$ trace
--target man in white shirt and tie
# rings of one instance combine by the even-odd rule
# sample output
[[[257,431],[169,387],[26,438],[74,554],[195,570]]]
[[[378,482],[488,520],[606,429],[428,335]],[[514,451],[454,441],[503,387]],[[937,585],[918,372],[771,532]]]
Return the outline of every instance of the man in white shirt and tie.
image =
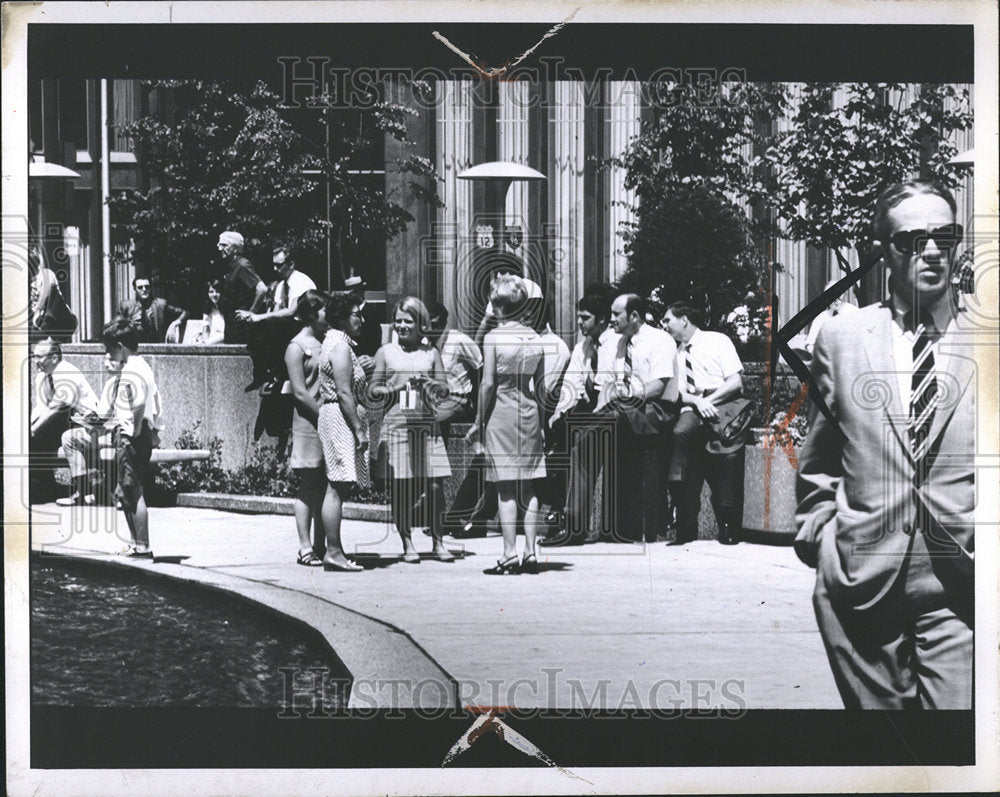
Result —
[[[613,369],[614,381],[607,381],[602,390],[602,406],[594,417],[594,425],[613,430],[613,455],[596,451],[590,467],[595,468],[599,459],[603,459],[605,466],[613,468],[610,495],[605,494],[605,513],[614,510],[611,532],[615,539],[641,541],[645,535],[655,536],[659,530],[638,528],[645,522],[643,508],[659,497],[643,494],[640,449],[648,446],[663,447],[676,416],[677,389],[674,366],[676,345],[668,334],[645,323],[647,303],[642,297],[630,293],[618,296],[611,305],[611,325],[620,337],[616,345]],[[573,478],[569,488],[567,520],[566,540],[550,541],[546,544],[565,544],[585,534],[589,511],[586,502],[586,490],[579,489],[583,480]]]
[[[745,446],[742,441],[729,446],[712,443],[712,451],[705,450],[709,440],[709,425],[719,417],[718,407],[741,396],[743,367],[732,341],[726,335],[701,329],[702,312],[689,303],[676,302],[669,305],[664,318],[667,331],[678,344],[677,365],[681,413],[673,429],[672,449],[668,479],[677,513],[675,544],[683,544],[697,539],[702,484],[708,480],[718,529],[717,538],[721,544],[736,544],[742,530]]]
[[[610,328],[610,301],[603,293],[586,293],[577,303],[577,321],[581,336],[573,350],[564,374],[555,409],[548,421],[549,430],[547,451],[551,451],[549,475],[551,505],[562,511],[566,505],[570,482],[574,500],[580,506],[567,512],[564,517],[578,522],[561,523],[554,533],[542,540],[541,544],[548,546],[595,541],[598,536],[587,533],[586,525],[590,518],[590,510],[598,468],[591,465],[593,458],[589,453],[593,447],[593,415],[607,404],[611,392],[603,389],[615,379],[614,364],[619,335]],[[568,452],[569,474],[556,460]]]
[[[69,418],[75,413],[83,414],[96,410],[98,402],[96,395],[86,378],[77,367],[63,360],[60,343],[48,337],[35,345],[33,357],[37,370],[35,381],[35,400],[30,419],[29,458],[31,465],[29,487],[30,500],[34,503],[44,502],[55,497],[55,482],[51,463],[44,462],[45,457],[54,457],[60,444],[61,436],[69,427]]]
[[[288,246],[276,246],[273,250],[273,266],[279,278],[270,284],[264,300],[265,306],[260,312],[254,312],[254,308],[235,311],[236,318],[250,325],[249,338],[247,348],[254,362],[254,379],[247,391],[255,389],[266,382],[279,378],[284,379],[283,355],[288,342],[298,331],[294,318],[299,297],[308,290],[316,290],[316,284],[309,276],[297,270]]]

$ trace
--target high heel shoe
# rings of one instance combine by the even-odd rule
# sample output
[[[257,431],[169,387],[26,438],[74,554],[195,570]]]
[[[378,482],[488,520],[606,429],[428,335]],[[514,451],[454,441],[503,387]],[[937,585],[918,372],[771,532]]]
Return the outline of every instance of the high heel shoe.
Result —
[[[515,555],[503,560],[498,560],[496,566],[484,570],[483,573],[489,575],[507,575],[511,574],[515,575],[520,573],[519,558]]]
[[[521,562],[520,569],[522,573],[533,574],[538,574],[538,561],[535,554],[526,554]]]

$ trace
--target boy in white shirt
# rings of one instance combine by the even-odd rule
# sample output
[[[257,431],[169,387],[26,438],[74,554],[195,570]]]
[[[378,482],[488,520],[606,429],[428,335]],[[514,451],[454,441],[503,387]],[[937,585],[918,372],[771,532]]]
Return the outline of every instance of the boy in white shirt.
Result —
[[[79,419],[83,426],[66,431],[62,440],[76,491],[71,497],[60,502],[65,505],[94,503],[93,492],[87,489],[88,463],[95,460],[104,432],[110,432],[115,444],[118,475],[117,497],[120,502],[128,524],[132,543],[124,554],[131,557],[153,558],[149,543],[148,515],[143,492],[144,477],[150,462],[152,448],[158,444],[162,425],[161,399],[151,368],[136,352],[138,348],[138,332],[125,318],[118,318],[104,329],[102,336],[106,351],[108,369],[115,374],[105,385],[97,411]]]

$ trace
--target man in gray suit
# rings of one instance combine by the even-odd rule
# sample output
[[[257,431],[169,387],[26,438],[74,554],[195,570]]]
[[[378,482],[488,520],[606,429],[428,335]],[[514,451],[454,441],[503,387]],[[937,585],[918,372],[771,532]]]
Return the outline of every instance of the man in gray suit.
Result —
[[[835,422],[818,414],[802,452],[798,474],[797,553],[803,561],[817,568],[814,608],[837,685],[847,708],[923,708],[968,709],[972,706],[974,525],[975,363],[969,356],[974,329],[965,314],[956,311],[950,286],[952,263],[963,230],[955,223],[956,204],[950,192],[940,184],[916,181],[888,187],[876,203],[873,232],[890,273],[891,295],[887,302],[828,320],[818,336],[811,370]]]

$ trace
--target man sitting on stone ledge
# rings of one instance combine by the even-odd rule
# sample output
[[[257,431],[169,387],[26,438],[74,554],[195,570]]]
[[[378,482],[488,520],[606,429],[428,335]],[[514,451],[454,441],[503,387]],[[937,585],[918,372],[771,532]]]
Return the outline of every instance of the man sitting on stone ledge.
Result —
[[[36,504],[54,499],[56,490],[53,469],[44,463],[44,457],[54,457],[60,444],[61,436],[69,427],[69,420],[72,414],[96,411],[98,402],[96,395],[85,377],[77,367],[63,360],[60,343],[48,337],[36,344],[33,357],[38,372],[35,379],[35,402],[30,419],[29,458],[31,465],[29,484],[30,501]]]
[[[119,315],[129,320],[132,326],[138,330],[140,343],[161,343],[165,342],[169,332],[183,324],[188,315],[187,311],[170,305],[165,299],[154,297],[150,279],[146,277],[136,277],[132,283],[137,297],[132,301],[122,303],[119,309]]]
[[[589,455],[576,444],[571,452],[570,479],[567,502],[566,525],[560,532],[541,541],[542,545],[564,545],[585,539],[591,511],[589,484],[593,484],[592,470],[601,466],[612,468],[611,495],[604,498],[615,510],[612,532],[616,540],[639,541],[657,531],[646,520],[651,495],[645,495],[642,450],[647,447],[663,448],[663,439],[670,434],[676,415],[675,343],[667,333],[645,323],[647,303],[642,297],[628,292],[617,297],[611,307],[612,327],[620,335],[614,359],[615,382],[605,388],[613,391],[607,404],[594,417],[593,428],[579,431],[591,440],[603,430],[612,433],[612,452],[601,450]]]
[[[728,447],[709,439],[708,426],[719,417],[718,406],[741,396],[743,367],[732,341],[723,334],[700,329],[701,313],[689,303],[675,302],[668,307],[664,320],[669,333],[678,345],[677,366],[681,411],[673,430],[673,444],[668,478],[677,513],[675,545],[697,540],[701,490],[704,482],[709,482],[718,529],[718,541],[723,544],[736,544],[742,531],[745,446],[743,440]]]
[[[283,381],[286,375],[283,360],[283,354],[289,340],[297,333],[299,326],[294,320],[298,299],[308,290],[317,290],[314,281],[307,275],[297,270],[288,247],[280,245],[273,248],[273,266],[279,278],[271,283],[263,300],[257,300],[251,309],[235,311],[235,318],[250,325],[248,334],[247,347],[253,362],[254,380],[245,388],[248,392],[258,388],[270,381]]]

